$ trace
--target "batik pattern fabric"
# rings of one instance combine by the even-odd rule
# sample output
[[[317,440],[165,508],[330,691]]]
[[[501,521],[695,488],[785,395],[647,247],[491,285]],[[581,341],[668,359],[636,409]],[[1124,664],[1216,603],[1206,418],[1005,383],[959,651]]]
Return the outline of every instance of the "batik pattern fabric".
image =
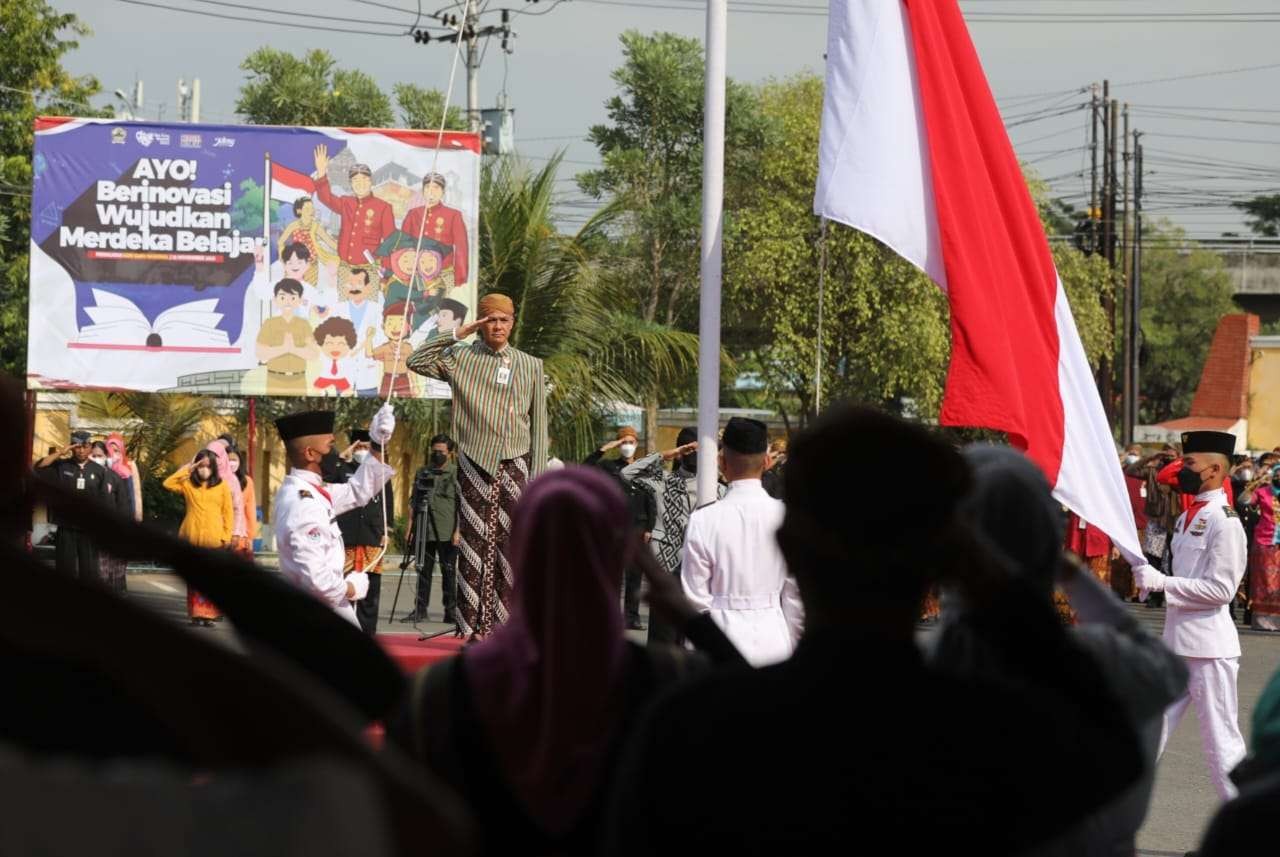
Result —
[[[201,619],[216,620],[221,618],[221,613],[213,602],[194,589],[188,588],[187,599],[188,615],[190,619]]]
[[[482,638],[508,620],[513,577],[505,551],[510,532],[512,512],[530,479],[531,457],[527,454],[518,458],[500,461],[495,473],[490,474],[465,455],[460,456],[459,478],[461,493],[459,563],[457,583],[459,631],[465,638]]]
[[[1249,600],[1252,616],[1252,627],[1257,630],[1280,631],[1280,545],[1265,545],[1255,541],[1251,546],[1248,568]]]

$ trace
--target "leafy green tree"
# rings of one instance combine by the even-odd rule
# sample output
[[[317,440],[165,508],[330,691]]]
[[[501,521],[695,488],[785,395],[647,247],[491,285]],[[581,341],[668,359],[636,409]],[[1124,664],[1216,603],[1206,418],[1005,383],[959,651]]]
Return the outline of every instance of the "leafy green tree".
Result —
[[[1258,196],[1246,201],[1233,203],[1234,207],[1247,213],[1253,218],[1247,223],[1256,235],[1267,237],[1280,237],[1280,194]]]
[[[1187,238],[1184,231],[1166,222],[1145,227],[1142,260],[1142,306],[1140,314],[1142,341],[1139,355],[1141,392],[1140,415],[1143,422],[1152,423],[1187,415],[1219,318],[1234,311],[1232,284],[1221,257]]]
[[[620,92],[605,103],[609,122],[592,127],[588,136],[600,152],[604,166],[578,175],[580,189],[591,197],[608,201],[613,214],[612,245],[604,276],[614,287],[620,307],[646,324],[660,323],[692,330],[696,323],[696,299],[699,273],[704,67],[703,49],[699,41],[668,33],[643,34],[632,30],[621,35],[624,63],[612,74]],[[766,125],[750,89],[729,80],[726,92],[726,186],[733,189],[745,182],[763,144]],[[647,433],[656,434],[659,387],[643,391]]]
[[[334,57],[324,50],[314,49],[299,57],[282,50],[264,47],[249,55],[240,65],[250,76],[242,86],[235,110],[251,124],[365,127],[391,127],[395,121],[391,102],[370,76],[360,71],[339,68]]]
[[[812,212],[823,89],[821,78],[805,74],[763,85],[758,92],[760,110],[774,122],[754,172],[758,179],[738,201],[726,240],[725,299],[726,341],[735,355],[757,370],[764,384],[769,405],[802,423],[813,413],[819,338],[817,288],[822,248],[820,220]],[[823,400],[852,399],[900,408],[907,403],[921,416],[935,416],[940,403],[949,346],[946,300],[942,292],[917,270],[867,235],[830,222],[825,243],[827,256],[821,341]]]
[[[401,113],[402,124],[409,129],[439,130],[441,119],[445,109],[444,96],[440,90],[424,88],[415,84],[407,83],[398,83],[393,86],[393,92]],[[468,124],[462,108],[450,105],[444,125],[444,130],[463,131],[468,130]]]
[[[0,369],[21,378],[26,374],[29,274],[29,247],[32,177],[33,122],[37,115],[100,116],[105,112],[92,107],[89,100],[101,90],[93,76],[72,76],[61,66],[63,56],[78,46],[77,39],[90,33],[74,14],[62,14],[42,0],[5,0],[0,5],[0,121]]]
[[[519,348],[543,359],[551,388],[548,404],[555,449],[562,457],[581,458],[594,444],[605,406],[619,400],[631,401],[643,391],[688,375],[697,361],[697,337],[620,309],[619,285],[600,276],[600,258],[609,247],[606,232],[616,214],[609,208],[592,218],[574,235],[559,234],[553,223],[555,180],[560,164],[559,156],[535,172],[514,158],[501,158],[484,169],[481,186],[479,291],[499,291],[512,297],[518,309],[512,340]]]

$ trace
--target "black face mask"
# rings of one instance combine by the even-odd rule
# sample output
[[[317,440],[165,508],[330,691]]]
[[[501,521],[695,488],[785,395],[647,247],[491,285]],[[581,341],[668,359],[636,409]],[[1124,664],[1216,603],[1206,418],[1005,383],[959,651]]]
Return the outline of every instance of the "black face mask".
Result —
[[[447,462],[447,454],[437,450],[432,452],[430,458],[430,462],[433,467],[438,468],[442,467]]]
[[[1191,470],[1188,466],[1184,465],[1177,475],[1177,479],[1179,490],[1183,493],[1195,495],[1200,493],[1204,481],[1202,475],[1203,471],[1199,473]]]
[[[324,481],[329,482],[335,481],[338,473],[340,458],[336,450],[331,449],[330,451],[322,456],[320,463],[321,474]]]
[[[680,460],[680,468],[686,472],[692,474],[697,474],[697,453],[692,453],[694,454],[682,456]]]

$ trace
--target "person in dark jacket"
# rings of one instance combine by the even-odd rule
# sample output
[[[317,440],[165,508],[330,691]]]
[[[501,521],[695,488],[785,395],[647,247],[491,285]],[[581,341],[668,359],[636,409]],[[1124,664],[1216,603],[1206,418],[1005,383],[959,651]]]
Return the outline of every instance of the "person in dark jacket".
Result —
[[[112,502],[107,495],[107,469],[91,461],[90,456],[92,450],[91,437],[87,431],[71,432],[70,444],[49,454],[37,462],[34,469],[37,477],[104,504]],[[62,522],[55,516],[52,522],[58,526],[55,541],[55,566],[58,571],[83,583],[97,584],[100,578],[99,553],[93,542],[76,528]]]
[[[622,490],[626,498],[631,526],[640,533],[644,543],[649,543],[657,523],[657,502],[653,491],[642,482],[623,479],[622,470],[633,463],[637,447],[637,433],[633,427],[625,426],[618,430],[616,439],[605,444],[589,455],[583,464],[599,467],[611,475]],[[640,615],[640,596],[643,577],[639,567],[633,564],[625,570],[623,585],[623,607],[627,630],[645,630]],[[616,448],[619,452],[619,457],[605,459],[605,454]]]
[[[438,557],[441,568],[443,619],[445,623],[457,623],[457,600],[456,567],[460,534],[458,527],[460,492],[457,479],[457,464],[452,455],[454,444],[446,434],[439,434],[432,438],[427,463],[415,473],[411,504],[412,518],[408,552],[401,564],[402,572],[412,560],[416,568],[418,581],[413,611],[400,620],[404,622],[429,622],[428,607],[435,563]]]
[[[375,494],[366,505],[338,515],[336,519],[342,534],[345,552],[344,573],[363,571],[369,574],[369,589],[365,598],[356,602],[357,618],[362,629],[371,636],[376,633],[379,608],[383,556],[389,532],[394,523],[394,497],[392,484],[388,480],[383,491]],[[348,433],[352,443],[338,461],[331,476],[326,473],[325,482],[345,483],[354,474],[366,457],[371,455],[382,462],[382,445],[372,441],[367,430],[355,428]]]

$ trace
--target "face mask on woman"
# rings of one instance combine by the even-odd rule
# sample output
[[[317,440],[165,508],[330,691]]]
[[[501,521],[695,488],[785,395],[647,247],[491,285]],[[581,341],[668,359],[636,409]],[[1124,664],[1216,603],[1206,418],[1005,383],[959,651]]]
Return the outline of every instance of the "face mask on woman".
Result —
[[[240,463],[238,459],[234,458],[229,458],[229,468],[232,473],[234,473],[238,471]]]
[[[100,455],[94,455],[90,457],[91,461],[101,466],[105,466],[107,462],[107,457]]]
[[[208,481],[211,477],[212,472],[210,466],[202,465],[197,468],[196,472],[201,481]]]
[[[361,449],[354,452],[353,455],[354,460],[358,463],[362,463],[369,457],[370,451]]]
[[[636,444],[632,443],[624,443],[620,445],[619,450],[623,458],[631,458],[634,454],[636,450]]]

